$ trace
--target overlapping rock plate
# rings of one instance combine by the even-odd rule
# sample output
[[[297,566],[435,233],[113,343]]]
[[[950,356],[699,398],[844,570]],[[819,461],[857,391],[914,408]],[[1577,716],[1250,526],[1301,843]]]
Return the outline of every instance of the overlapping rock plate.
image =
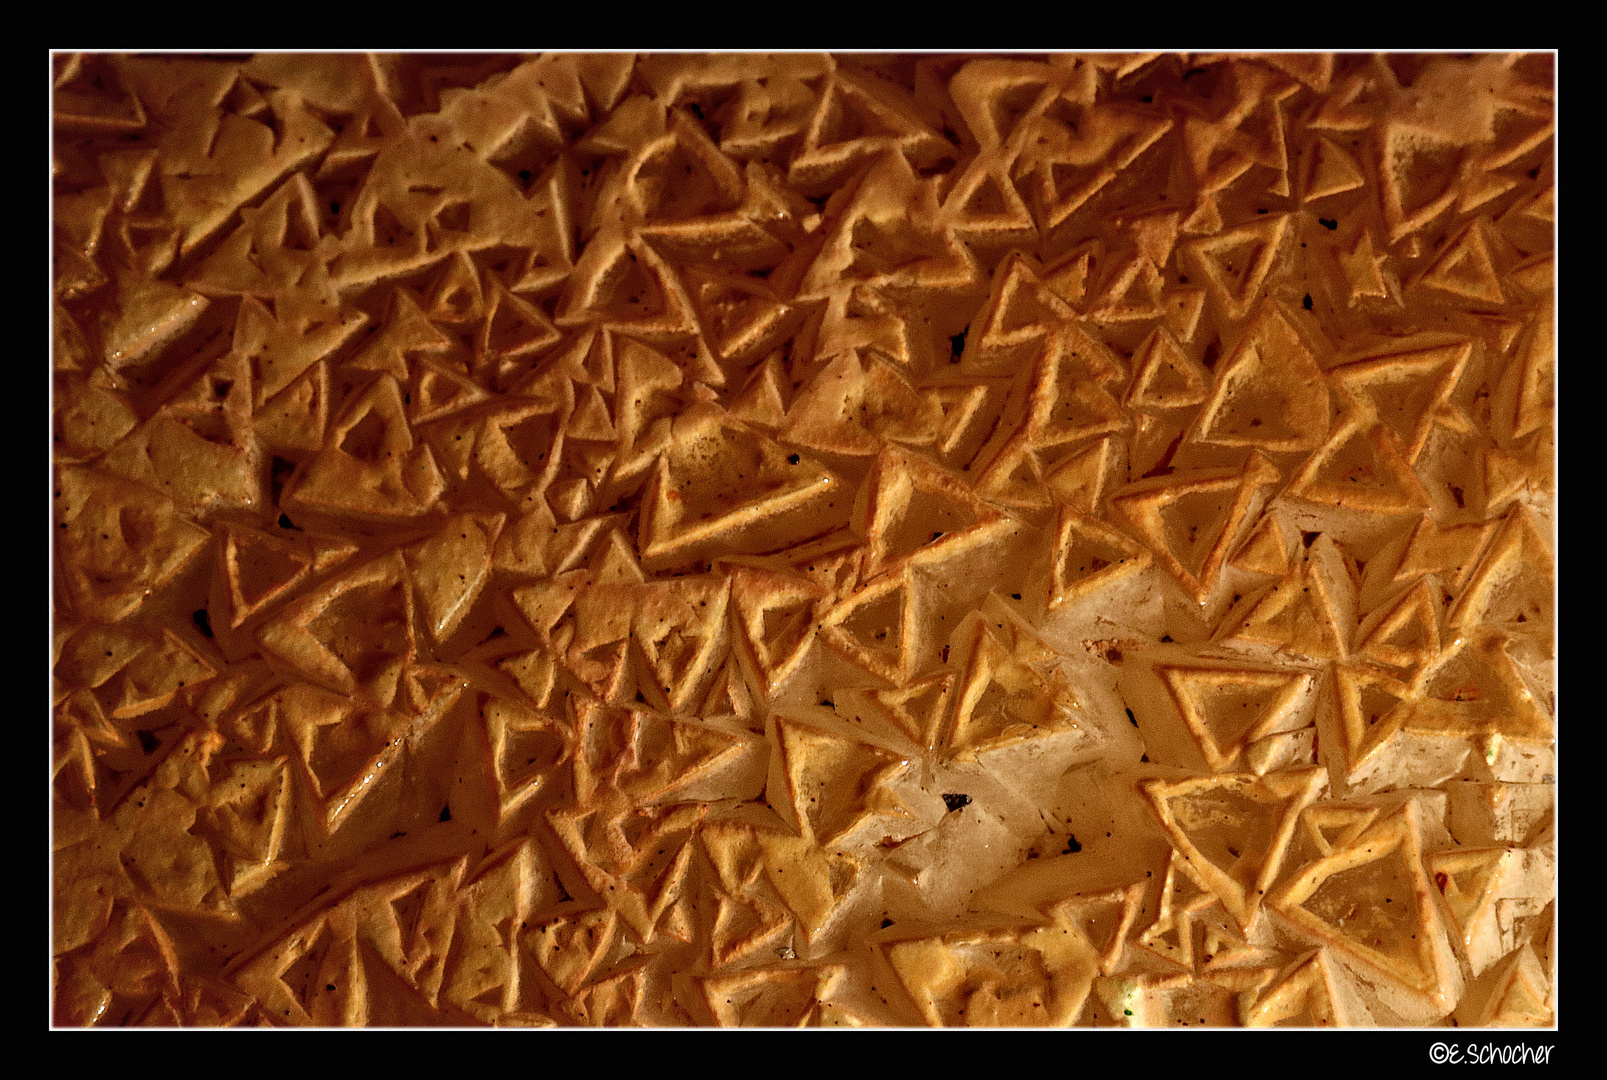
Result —
[[[1553,61],[1550,56],[324,56],[55,57],[54,1015],[56,1024],[484,1025],[1545,1025],[1553,1022]]]

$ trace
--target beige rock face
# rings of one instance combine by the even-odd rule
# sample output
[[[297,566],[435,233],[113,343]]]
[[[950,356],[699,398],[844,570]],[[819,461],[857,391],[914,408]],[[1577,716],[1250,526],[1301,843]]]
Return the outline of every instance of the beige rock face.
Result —
[[[61,1026],[1553,1026],[1556,886],[1554,78],[1552,55],[483,55],[54,56],[53,1022]]]

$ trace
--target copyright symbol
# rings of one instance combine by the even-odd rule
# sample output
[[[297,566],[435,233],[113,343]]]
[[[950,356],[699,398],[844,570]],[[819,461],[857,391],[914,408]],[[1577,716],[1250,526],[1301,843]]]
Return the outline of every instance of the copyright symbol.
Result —
[[[1449,1059],[1450,1053],[1449,1047],[1444,1042],[1434,1042],[1429,1049],[1429,1056],[1432,1063],[1439,1064],[1443,1064]]]

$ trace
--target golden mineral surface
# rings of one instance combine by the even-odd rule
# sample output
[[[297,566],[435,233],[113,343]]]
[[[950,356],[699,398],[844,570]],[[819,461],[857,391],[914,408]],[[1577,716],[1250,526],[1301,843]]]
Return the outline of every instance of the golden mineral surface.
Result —
[[[1047,1025],[1544,1026],[1554,1024],[1554,59],[1552,55],[59,55],[54,57],[53,1018],[76,1025]]]

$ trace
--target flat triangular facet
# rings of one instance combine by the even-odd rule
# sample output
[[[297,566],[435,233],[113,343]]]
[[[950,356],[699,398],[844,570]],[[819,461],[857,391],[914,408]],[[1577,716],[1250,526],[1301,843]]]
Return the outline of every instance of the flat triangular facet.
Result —
[[[1233,767],[1246,743],[1281,729],[1292,706],[1311,681],[1309,674],[1199,668],[1163,667],[1159,669],[1181,711],[1186,724],[1213,770],[1224,771]]]
[[[1265,304],[1228,357],[1217,365],[1215,387],[1197,422],[1199,439],[1220,445],[1256,447],[1268,451],[1308,450],[1319,444],[1329,428],[1328,386],[1315,356],[1277,305]]]
[[[1051,588],[1049,604],[1051,608],[1085,597],[1146,568],[1151,562],[1150,554],[1125,534],[1067,507],[1061,507],[1057,528],[1057,541],[1052,557]]]
[[[1257,777],[1234,773],[1171,782],[1155,780],[1140,784],[1174,848],[1186,857],[1182,866],[1201,888],[1216,896],[1242,929],[1250,928],[1267,888],[1276,880],[1300,811],[1315,799],[1327,779],[1322,768],[1303,768]]]

